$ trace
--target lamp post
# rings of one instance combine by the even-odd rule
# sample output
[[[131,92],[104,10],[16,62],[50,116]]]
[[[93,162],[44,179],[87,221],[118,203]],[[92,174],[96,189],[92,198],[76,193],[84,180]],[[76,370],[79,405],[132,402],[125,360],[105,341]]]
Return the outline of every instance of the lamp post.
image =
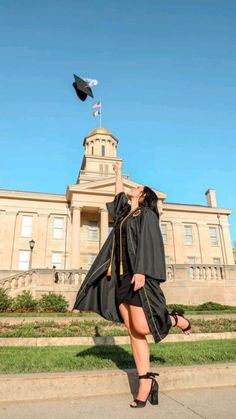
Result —
[[[30,253],[29,266],[29,270],[33,269],[32,268],[32,255],[35,244],[35,242],[33,239],[29,241]]]

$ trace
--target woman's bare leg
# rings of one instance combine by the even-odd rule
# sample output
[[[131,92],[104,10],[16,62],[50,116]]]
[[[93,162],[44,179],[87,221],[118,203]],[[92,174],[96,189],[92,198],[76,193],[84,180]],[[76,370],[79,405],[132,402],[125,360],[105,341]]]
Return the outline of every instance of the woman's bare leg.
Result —
[[[145,324],[146,319],[142,308],[140,307],[131,306],[125,303],[119,304],[119,309],[122,317],[128,330],[130,338],[132,351],[138,374],[139,375],[143,375],[150,371],[150,359],[148,342],[147,342],[145,334],[149,334],[150,332],[147,322]],[[138,400],[144,400],[146,399],[151,387],[151,379],[140,379],[139,382],[139,390],[137,396]],[[135,328],[131,319],[134,318],[135,325],[141,327],[145,328],[140,330],[143,333],[139,333]],[[134,402],[130,403],[135,406],[137,404]]]

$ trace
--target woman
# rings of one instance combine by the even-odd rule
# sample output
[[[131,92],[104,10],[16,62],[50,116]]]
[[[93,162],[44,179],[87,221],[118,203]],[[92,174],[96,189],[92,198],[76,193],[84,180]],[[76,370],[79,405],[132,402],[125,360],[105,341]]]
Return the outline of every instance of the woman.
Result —
[[[88,273],[79,291],[73,308],[80,310],[93,310],[108,320],[124,323],[128,330],[134,359],[139,377],[139,388],[137,396],[129,406],[135,408],[145,406],[148,398],[152,404],[158,404],[158,384],[154,377],[160,374],[150,372],[149,347],[145,336],[151,333],[156,344],[167,336],[171,327],[180,327],[184,333],[188,334],[192,325],[183,315],[184,311],[180,308],[168,313],[165,297],[160,287],[160,283],[166,280],[164,249],[162,237],[159,225],[159,216],[157,208],[158,197],[148,186],[140,186],[132,189],[125,195],[121,171],[121,165],[113,165],[116,176],[115,200],[106,204],[108,210],[114,221],[114,226]]]

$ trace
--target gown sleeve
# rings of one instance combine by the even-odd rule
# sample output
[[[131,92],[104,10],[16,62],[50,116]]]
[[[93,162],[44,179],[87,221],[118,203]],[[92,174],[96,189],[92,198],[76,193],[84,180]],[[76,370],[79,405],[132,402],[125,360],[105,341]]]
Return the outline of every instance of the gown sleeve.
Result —
[[[140,227],[140,231],[138,239],[136,256],[135,263],[134,273],[139,273],[143,274],[147,277],[150,277],[162,281],[166,281],[166,274],[165,259],[164,246],[161,232],[158,219],[155,213],[150,209],[146,209],[143,214]]]
[[[128,205],[128,200],[127,195],[123,192],[121,192],[117,194],[112,202],[106,203],[106,207],[107,207],[109,213],[113,219],[115,222],[121,212],[123,212],[124,208]]]

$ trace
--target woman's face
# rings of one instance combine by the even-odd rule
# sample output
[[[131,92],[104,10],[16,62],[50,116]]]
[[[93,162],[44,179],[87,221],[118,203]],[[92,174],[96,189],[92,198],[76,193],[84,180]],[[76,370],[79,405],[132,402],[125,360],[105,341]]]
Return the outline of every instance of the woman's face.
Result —
[[[128,191],[127,195],[129,199],[134,198],[141,198],[140,201],[142,201],[144,189],[144,186],[137,186],[139,187],[135,187]]]

